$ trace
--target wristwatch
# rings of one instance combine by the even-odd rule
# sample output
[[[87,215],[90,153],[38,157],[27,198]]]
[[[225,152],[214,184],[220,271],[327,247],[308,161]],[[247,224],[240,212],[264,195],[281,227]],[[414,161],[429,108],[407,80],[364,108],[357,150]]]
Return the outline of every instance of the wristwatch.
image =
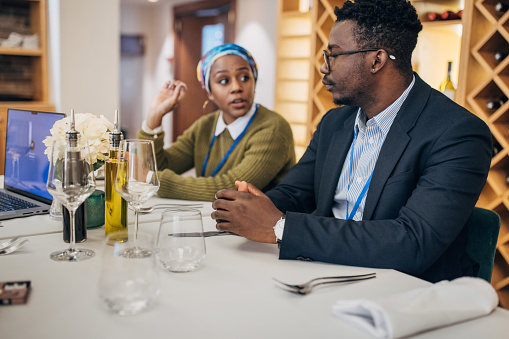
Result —
[[[277,222],[274,227],[273,227],[276,238],[276,239],[278,246],[279,247],[282,241],[283,233],[284,233],[285,219],[285,215],[282,215],[282,216]]]

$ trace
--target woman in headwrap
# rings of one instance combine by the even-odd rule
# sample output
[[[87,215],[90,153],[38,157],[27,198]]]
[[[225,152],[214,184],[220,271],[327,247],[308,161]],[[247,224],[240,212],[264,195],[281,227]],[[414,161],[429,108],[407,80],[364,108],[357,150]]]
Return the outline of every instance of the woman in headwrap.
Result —
[[[197,66],[198,78],[209,99],[217,105],[219,110],[199,118],[168,149],[163,149],[163,132],[161,126],[163,116],[173,110],[184,97],[188,86],[177,80],[166,83],[160,91],[151,106],[147,118],[138,134],[139,138],[154,140],[157,162],[161,184],[158,195],[166,198],[209,201],[213,201],[216,191],[225,188],[235,188],[235,180],[246,181],[267,190],[279,183],[295,163],[294,143],[291,129],[287,121],[278,114],[254,102],[255,86],[258,74],[256,63],[248,51],[236,44],[225,44],[214,48],[204,55]],[[196,177],[184,177],[180,175],[194,167],[196,171]]]

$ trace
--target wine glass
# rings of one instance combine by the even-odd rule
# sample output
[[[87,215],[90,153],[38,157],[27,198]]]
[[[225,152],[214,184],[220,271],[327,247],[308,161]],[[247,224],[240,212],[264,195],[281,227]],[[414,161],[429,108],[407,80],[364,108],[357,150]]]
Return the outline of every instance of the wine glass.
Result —
[[[158,177],[153,140],[126,139],[121,141],[119,146],[117,172],[114,185],[115,190],[123,197],[134,210],[135,214],[135,236],[138,231],[138,219],[140,207],[153,195],[158,191],[160,184]],[[135,237],[133,244],[135,246],[129,254],[134,257],[145,257],[151,255],[151,251],[137,246]]]
[[[90,159],[90,155],[86,140],[82,139],[79,133],[70,133],[67,139],[58,139],[54,141],[52,145],[47,184],[47,189],[50,194],[69,210],[71,224],[70,227],[70,243],[68,249],[51,253],[50,258],[57,261],[81,261],[92,258],[95,254],[92,250],[76,248],[75,223],[75,213],[78,208],[94,191],[96,185],[92,165]]]

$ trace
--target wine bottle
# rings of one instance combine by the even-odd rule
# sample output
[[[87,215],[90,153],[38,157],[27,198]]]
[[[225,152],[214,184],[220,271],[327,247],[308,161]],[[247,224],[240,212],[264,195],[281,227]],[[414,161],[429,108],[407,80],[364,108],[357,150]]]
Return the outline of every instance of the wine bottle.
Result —
[[[498,51],[500,52],[495,52],[494,57],[495,60],[499,62],[503,61],[507,56],[509,54],[506,52],[502,52]]]
[[[458,19],[460,18],[457,13],[450,11],[445,11],[445,12],[441,14],[441,19],[444,20],[453,20]]]
[[[439,88],[441,92],[451,99],[452,100],[454,100],[455,93],[456,89],[452,82],[451,78],[452,62],[453,61],[449,61],[448,63],[448,67],[446,79],[441,83]]]
[[[492,144],[492,157],[496,156],[502,149],[501,145],[495,140],[494,140]]]
[[[462,18],[463,10],[459,10],[457,13],[458,17],[461,19]]]
[[[500,1],[495,4],[495,9],[497,12],[504,13],[508,10],[509,10],[509,4],[505,3]]]
[[[87,238],[87,230],[86,223],[87,225],[86,212],[86,204],[82,203],[77,209],[75,213],[75,242],[78,243],[85,241]],[[70,214],[66,207],[62,206],[63,226],[63,238],[64,242],[69,243],[70,241]]]
[[[114,188],[115,179],[117,174],[119,145],[123,137],[119,125],[119,113],[117,109],[115,112],[114,129],[110,134],[110,146],[108,159],[105,163],[105,236],[112,232],[123,230],[127,228],[127,203]]]
[[[433,21],[437,21],[442,19],[440,14],[436,12],[428,12],[427,17],[428,15],[428,20]]]
[[[65,157],[68,165],[72,167],[75,166],[74,171],[68,171],[64,170],[62,173],[62,182],[65,188],[74,185],[84,186],[86,176],[83,172],[84,167],[79,164],[85,161],[81,157],[80,151],[76,151],[75,149],[78,145],[78,138],[79,132],[76,131],[74,127],[74,114],[71,110],[71,129],[66,134],[66,141],[69,147],[65,152]],[[82,203],[74,213],[75,215],[75,243],[84,242],[87,238],[86,217],[85,203]],[[65,242],[70,243],[70,231],[71,227],[70,214],[67,208],[63,206],[62,208],[63,224],[63,238]]]
[[[509,185],[509,174],[507,174],[506,179],[506,184]]]
[[[486,103],[486,107],[491,110],[495,110],[499,108],[507,101],[507,97],[504,96],[499,98],[491,100]]]

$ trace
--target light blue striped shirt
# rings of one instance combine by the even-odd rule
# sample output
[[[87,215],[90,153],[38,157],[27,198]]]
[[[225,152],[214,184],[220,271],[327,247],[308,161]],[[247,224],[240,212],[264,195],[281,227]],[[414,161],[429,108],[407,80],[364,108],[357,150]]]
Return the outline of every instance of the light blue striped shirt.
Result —
[[[410,85],[397,100],[384,110],[371,119],[367,120],[366,114],[359,108],[354,126],[354,134],[356,137],[353,151],[351,146],[344,163],[336,190],[332,211],[336,218],[346,219],[347,214],[350,214],[358,198],[375,167],[381,149],[386,137],[395,118],[403,103],[406,99],[415,82],[415,75]],[[362,220],[366,197],[368,193],[366,192],[352,220]],[[350,161],[352,150],[353,154],[352,169],[350,175]],[[348,201],[348,212],[347,209],[347,199]]]

